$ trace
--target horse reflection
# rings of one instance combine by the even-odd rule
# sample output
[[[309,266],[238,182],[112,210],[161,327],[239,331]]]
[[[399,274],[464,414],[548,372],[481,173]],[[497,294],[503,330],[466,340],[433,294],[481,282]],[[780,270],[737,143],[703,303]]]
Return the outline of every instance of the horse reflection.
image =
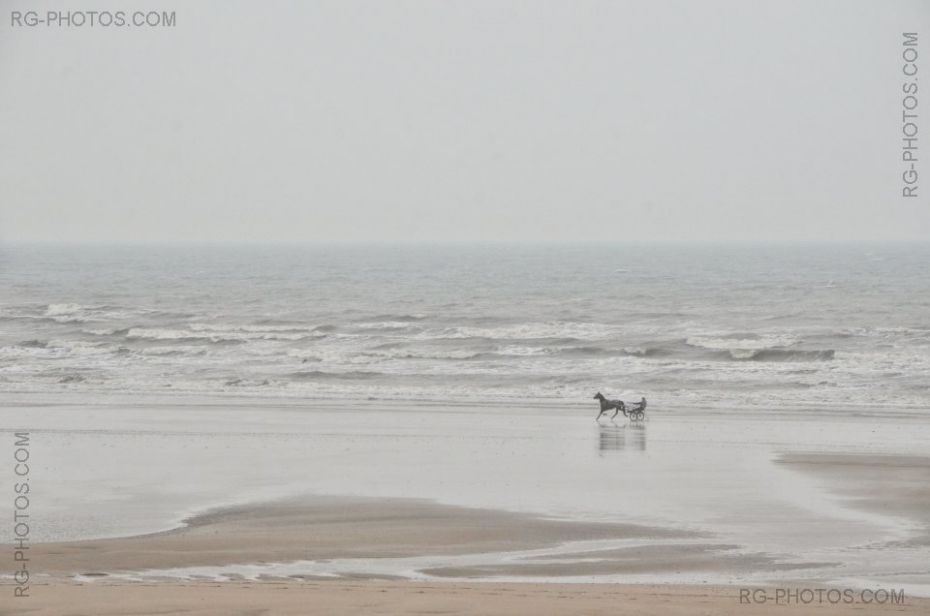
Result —
[[[639,422],[628,422],[623,424],[601,425],[599,429],[599,451],[602,455],[606,452],[633,451],[646,451],[646,424]]]

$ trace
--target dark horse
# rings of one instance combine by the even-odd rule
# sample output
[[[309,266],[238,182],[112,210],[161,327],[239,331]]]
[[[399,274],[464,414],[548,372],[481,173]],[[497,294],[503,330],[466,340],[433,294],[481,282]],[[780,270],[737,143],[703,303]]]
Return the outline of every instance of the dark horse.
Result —
[[[616,416],[618,412],[623,412],[624,416],[627,416],[625,405],[622,400],[609,400],[603,396],[599,391],[593,398],[600,401],[600,412],[596,418],[598,420],[607,410],[616,409],[611,417],[612,420]]]

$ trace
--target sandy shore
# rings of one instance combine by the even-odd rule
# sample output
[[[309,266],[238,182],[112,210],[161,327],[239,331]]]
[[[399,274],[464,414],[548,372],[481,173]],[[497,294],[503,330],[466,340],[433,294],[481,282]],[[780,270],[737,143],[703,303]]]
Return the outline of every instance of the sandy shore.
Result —
[[[197,567],[221,567],[239,564],[305,561],[358,560],[358,576],[377,577],[365,567],[368,559],[386,560],[433,556],[448,560],[457,555],[489,555],[487,561],[467,566],[432,567],[421,572],[431,576],[463,578],[514,575],[550,576],[677,572],[685,570],[736,570],[788,568],[763,555],[729,552],[738,546],[719,543],[699,534],[658,527],[546,519],[518,513],[442,505],[423,500],[317,497],[309,499],[229,508],[193,517],[176,530],[126,538],[39,544],[33,547],[32,557],[48,575],[103,578],[111,574]],[[492,555],[586,544],[591,541],[599,550],[569,549],[557,554],[557,558],[531,554],[499,563]],[[632,542],[629,546],[611,547],[611,542]]]
[[[677,573],[684,571],[773,571],[793,568],[765,554],[749,554],[699,534],[647,526],[555,520],[502,511],[448,506],[418,499],[312,498],[223,509],[190,518],[182,529],[134,537],[35,545],[31,562],[46,576],[32,586],[31,596],[0,608],[0,614],[119,615],[182,613],[191,615],[332,614],[642,614],[924,614],[930,612],[930,600],[907,596],[900,605],[845,603],[784,604],[768,599],[764,604],[740,602],[740,587],[688,584],[579,584],[494,582],[494,578],[525,575],[553,577],[614,574]],[[926,519],[926,486],[919,487],[930,462],[924,458],[798,454],[782,456],[780,463],[834,482],[862,507],[875,507],[892,496],[905,511]],[[467,566],[433,567],[420,573],[456,581],[418,581],[366,571],[365,562],[432,556],[448,559],[463,554],[490,556],[489,562]],[[252,575],[231,573],[236,565],[306,561],[328,562],[332,559],[359,563],[356,573],[343,571],[334,576],[266,572]],[[525,555],[495,562],[494,554],[615,541],[634,543],[627,547],[564,550],[556,556]],[[802,581],[778,586],[791,588],[837,588],[829,584]],[[807,562],[804,570],[816,569],[817,563]],[[226,566],[227,573],[208,577]],[[485,581],[462,581],[478,576]]]
[[[340,410],[280,411],[169,409],[126,411],[34,408],[30,458],[41,471],[31,507],[36,535],[30,548],[31,598],[13,602],[0,599],[0,614],[401,614],[416,613],[545,614],[930,613],[928,600],[915,598],[930,589],[927,554],[930,519],[930,458],[921,456],[924,424],[875,424],[865,439],[862,419],[800,418],[790,425],[778,418],[736,420],[724,417],[657,419],[642,427],[585,425],[557,415],[515,419],[481,409],[435,414],[391,409],[361,420]],[[751,587],[907,589],[905,605],[739,603],[739,586]],[[826,431],[835,438],[827,454],[821,441]],[[206,511],[177,523],[185,511]]]
[[[187,616],[323,615],[376,614],[388,615],[431,614],[498,616],[547,615],[609,615],[667,616],[701,614],[740,615],[828,614],[838,616],[873,614],[926,614],[930,608],[930,600],[908,598],[900,605],[826,604],[789,605],[772,603],[752,604],[740,603],[739,589],[731,587],[665,585],[442,583],[365,581],[330,581],[293,583],[264,582],[184,583],[114,585],[106,583],[87,585],[54,584],[35,588],[35,597],[0,604],[0,615],[97,616],[129,616],[159,614],[183,614]]]
[[[908,518],[922,527],[922,532],[907,542],[912,545],[930,546],[930,458],[920,456],[808,453],[782,455],[777,462],[822,479],[838,494],[854,507],[884,515],[890,515]]]

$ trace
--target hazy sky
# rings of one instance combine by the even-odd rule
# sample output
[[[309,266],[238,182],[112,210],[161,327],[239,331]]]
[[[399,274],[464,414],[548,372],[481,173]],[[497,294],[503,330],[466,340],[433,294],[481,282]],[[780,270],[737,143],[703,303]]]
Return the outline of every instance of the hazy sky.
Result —
[[[125,4],[83,0],[65,3],[0,3],[0,239],[137,240],[347,240],[868,239],[930,239],[930,163],[922,163],[921,198],[901,198],[902,31],[920,32],[918,67],[929,83],[920,100],[921,154],[930,161],[930,1],[627,2],[541,1],[191,2]],[[11,10],[127,10],[175,10],[174,28],[11,27]]]

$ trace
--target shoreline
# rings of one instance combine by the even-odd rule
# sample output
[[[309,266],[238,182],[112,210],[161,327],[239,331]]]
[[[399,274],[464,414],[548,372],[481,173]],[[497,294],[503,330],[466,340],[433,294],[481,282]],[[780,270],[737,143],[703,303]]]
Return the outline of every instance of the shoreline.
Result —
[[[300,498],[215,508],[188,518],[171,530],[111,538],[33,544],[30,557],[41,564],[42,574],[60,580],[259,580],[301,578],[352,578],[433,581],[443,580],[616,583],[713,583],[726,585],[737,579],[766,583],[793,578],[823,580],[837,577],[830,572],[840,563],[805,557],[754,552],[711,533],[664,526],[587,521],[502,510],[455,506],[424,499],[316,495]],[[909,485],[919,482],[930,465],[930,458],[919,457],[818,454],[783,455],[776,461],[807,474],[828,472],[832,484],[856,479],[853,491],[865,511],[888,508],[872,491],[888,479],[887,472],[912,472]],[[897,503],[924,523],[923,533],[901,543],[905,547],[926,545],[930,520],[925,508],[930,492],[926,487],[922,492],[905,491]],[[865,465],[873,474],[865,484],[849,474]]]
[[[33,547],[32,558],[43,563],[42,572],[55,576],[87,575],[95,577],[146,572],[157,577],[159,570],[291,562],[349,560],[399,560],[423,557],[454,558],[458,556],[543,551],[576,544],[630,542],[681,542],[686,546],[702,541],[709,551],[721,548],[718,542],[694,532],[624,523],[604,523],[554,519],[507,511],[460,507],[416,499],[317,496],[300,499],[221,508],[188,518],[183,525],[170,530],[133,536],[68,542],[37,543]]]
[[[921,454],[927,430],[920,423],[809,416],[803,418],[660,415],[641,425],[596,423],[590,418],[520,407],[511,414],[472,408],[429,414],[431,407],[390,406],[377,412],[345,413],[346,405],[280,409],[239,407],[215,400],[209,409],[172,405],[32,407],[26,416],[5,405],[6,426],[29,417],[31,461],[44,470],[31,514],[42,514],[31,549],[34,588],[48,595],[32,604],[36,613],[110,613],[112,602],[162,611],[211,604],[202,614],[237,613],[237,601],[287,614],[317,595],[337,613],[363,612],[359,605],[341,603],[340,595],[355,595],[372,606],[389,597],[387,613],[409,613],[405,607],[432,596],[423,611],[446,611],[444,595],[462,592],[463,603],[447,611],[467,614],[471,601],[491,601],[485,613],[554,613],[533,602],[557,589],[583,612],[615,613],[618,598],[656,607],[641,613],[691,612],[687,596],[703,595],[713,613],[770,607],[739,605],[733,590],[741,586],[906,588],[907,596],[930,595],[930,572],[926,568],[930,459]],[[181,516],[184,523],[153,533],[144,529]],[[855,606],[818,606],[826,613],[850,614]],[[102,539],[62,540],[101,531],[113,533]],[[507,602],[521,592],[530,603]]]
[[[362,396],[354,398],[337,395],[310,397],[303,393],[292,395],[271,395],[267,393],[174,391],[123,393],[102,389],[98,390],[25,391],[14,390],[2,392],[4,399],[0,404],[0,410],[14,408],[118,407],[175,408],[179,406],[221,410],[260,408],[278,411],[312,411],[339,409],[349,410],[361,407],[374,411],[381,409],[392,410],[455,413],[479,412],[495,409],[507,409],[513,412],[532,414],[544,409],[548,414],[559,411],[572,413],[579,418],[595,419],[598,406],[586,398],[547,396],[535,398],[530,401],[523,397],[481,397],[454,399],[426,397],[384,397]],[[718,405],[669,403],[650,402],[647,415],[675,417],[685,417],[700,414],[726,418],[731,417],[747,420],[787,415],[795,419],[810,417],[824,417],[920,419],[930,414],[930,404],[908,405],[898,403],[878,405],[872,402],[845,402],[840,408],[833,402],[812,402],[744,407],[727,402]]]
[[[445,504],[595,521],[623,520],[632,523],[729,533],[733,524],[705,524],[721,512],[743,521],[776,507],[781,515],[793,515],[813,497],[820,507],[813,514],[831,513],[827,491],[815,488],[812,474],[788,473],[778,461],[782,455],[831,454],[858,451],[865,455],[922,455],[925,421],[873,422],[866,418],[807,415],[787,418],[781,413],[734,415],[657,413],[639,425],[601,421],[572,409],[511,408],[508,412],[467,405],[450,411],[427,405],[394,404],[357,408],[346,402],[304,405],[232,404],[209,398],[196,407],[171,403],[122,405],[116,403],[19,406],[6,400],[0,407],[0,421],[14,427],[27,417],[37,452],[53,473],[50,497],[55,523],[37,527],[39,541],[117,538],[173,530],[186,519],[222,507],[252,504],[310,495],[355,495],[379,498],[424,498]],[[82,501],[70,488],[78,482],[105,500],[101,507]],[[67,508],[82,515],[73,528],[60,512]],[[476,451],[481,453],[476,474],[465,469]],[[876,526],[887,526],[880,518],[888,513],[876,510],[871,517]],[[866,444],[860,435],[866,423],[873,435]],[[707,498],[710,490],[726,488],[718,499]],[[770,498],[770,486],[790,498]],[[824,442],[821,431],[830,428],[831,438]],[[756,532],[744,525],[743,539]],[[17,428],[0,429],[12,437]],[[417,450],[426,464],[414,459]],[[545,488],[525,490],[536,483]],[[80,465],[88,474],[74,472]]]

